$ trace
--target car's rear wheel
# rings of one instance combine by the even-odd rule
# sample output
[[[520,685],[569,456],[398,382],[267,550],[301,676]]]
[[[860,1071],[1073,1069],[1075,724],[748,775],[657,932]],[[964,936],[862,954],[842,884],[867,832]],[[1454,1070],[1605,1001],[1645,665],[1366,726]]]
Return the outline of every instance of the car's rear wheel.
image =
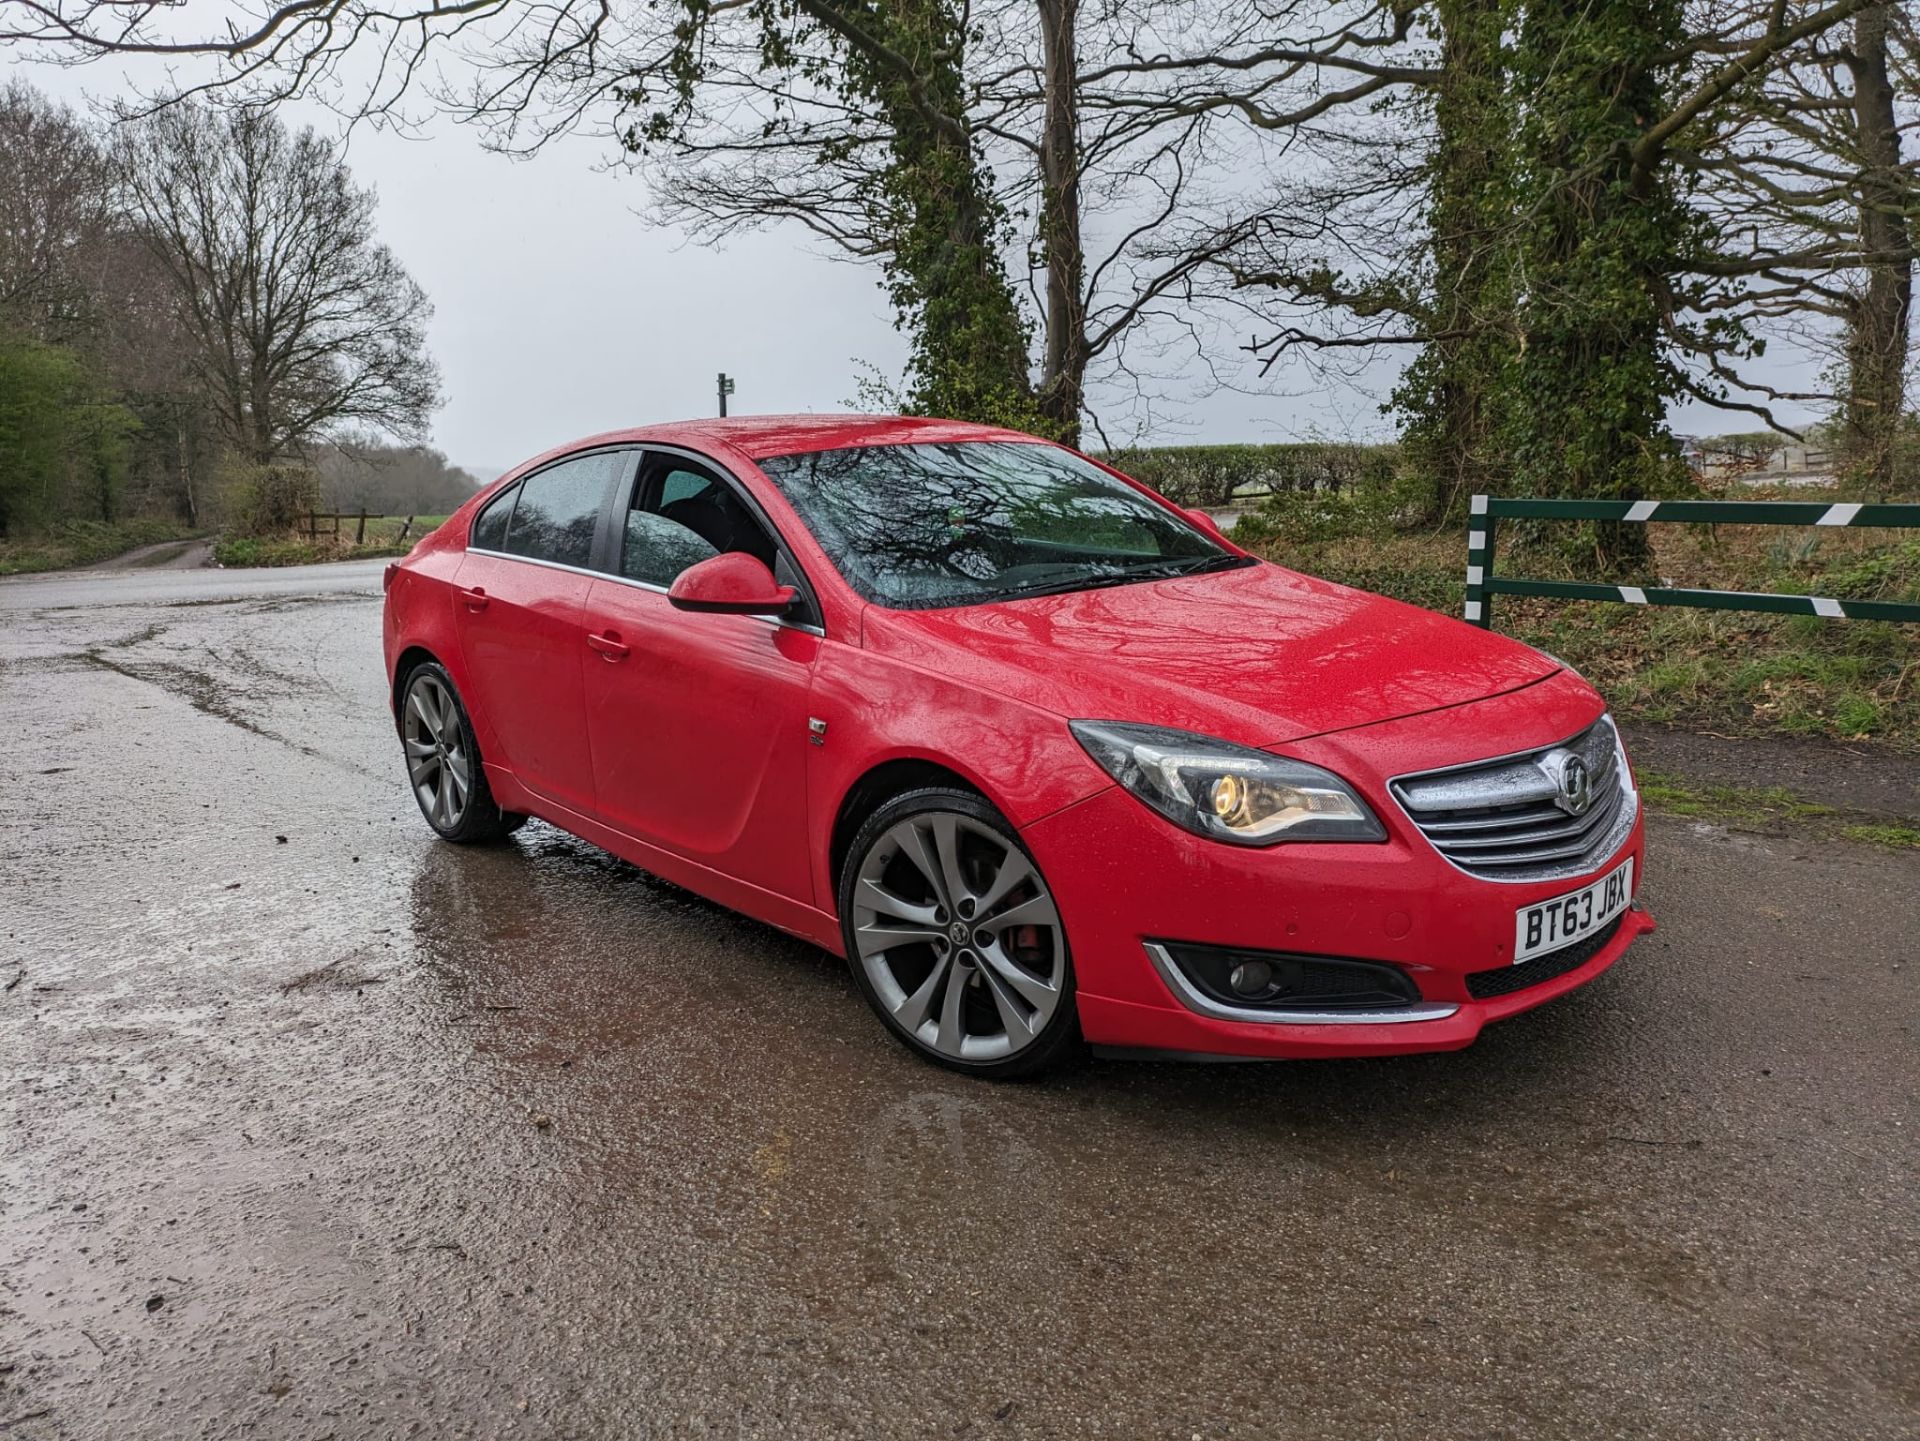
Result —
[[[949,1068],[993,1078],[1030,1075],[1079,1051],[1073,972],[1062,919],[1044,877],[1010,825],[978,795],[957,789],[931,788],[906,793],[883,805],[859,828],[840,883],[840,911],[847,954],[860,985],[884,1023],[915,1051]]]
[[[501,810],[492,797],[468,715],[446,670],[436,662],[422,662],[408,675],[402,694],[400,727],[412,791],[426,820],[443,839],[462,844],[497,840],[519,827],[527,817]]]

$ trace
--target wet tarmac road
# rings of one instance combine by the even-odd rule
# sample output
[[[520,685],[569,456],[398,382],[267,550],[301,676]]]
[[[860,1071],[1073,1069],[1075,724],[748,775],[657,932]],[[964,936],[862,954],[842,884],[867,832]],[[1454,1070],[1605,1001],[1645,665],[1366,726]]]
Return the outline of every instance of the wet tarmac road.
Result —
[[[279,573],[136,573],[0,583],[0,1368],[0,1438],[390,1437],[1912,1437],[1920,1426],[1920,1187],[1915,1174],[1920,857],[1655,823],[1646,896],[1665,927],[1598,983],[1446,1057],[1228,1068],[1098,1062],[1049,1085],[986,1087],[920,1065],[881,1033],[837,960],[690,897],[540,825],[494,851],[437,844],[412,808],[381,698],[376,564]]]

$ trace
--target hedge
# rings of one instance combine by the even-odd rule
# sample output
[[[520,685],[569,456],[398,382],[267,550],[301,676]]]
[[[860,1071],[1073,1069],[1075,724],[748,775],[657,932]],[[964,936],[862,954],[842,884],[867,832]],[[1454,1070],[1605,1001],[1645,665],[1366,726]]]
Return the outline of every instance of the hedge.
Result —
[[[1391,484],[1398,462],[1397,446],[1325,442],[1284,444],[1245,444],[1121,449],[1102,456],[1103,460],[1186,506],[1225,506],[1238,499],[1265,493],[1330,491],[1335,493],[1367,483]]]

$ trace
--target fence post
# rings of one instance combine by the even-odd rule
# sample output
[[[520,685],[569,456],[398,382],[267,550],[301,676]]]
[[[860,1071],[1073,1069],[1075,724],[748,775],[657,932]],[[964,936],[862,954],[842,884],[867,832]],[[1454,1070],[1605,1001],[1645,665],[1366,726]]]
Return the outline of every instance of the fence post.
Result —
[[[414,520],[415,516],[409,515],[405,520],[396,539],[396,544],[406,540]]]
[[[1497,594],[1580,600],[1909,623],[1920,623],[1920,602],[1690,588],[1683,587],[1532,579],[1494,574],[1498,519],[1593,520],[1624,524],[1665,523],[1720,523],[1746,525],[1861,527],[1920,530],[1920,505],[1858,502],[1588,500],[1505,497],[1496,499],[1475,495],[1470,502],[1469,559],[1464,617],[1471,623],[1490,628],[1492,598]]]
[[[363,505],[362,510],[359,514],[355,539],[356,546],[364,545],[366,523],[368,515]]]
[[[1485,587],[1493,569],[1495,520],[1489,512],[1488,497],[1482,493],[1470,497],[1468,549],[1464,612],[1464,620],[1488,630],[1492,625],[1491,613],[1492,595]]]

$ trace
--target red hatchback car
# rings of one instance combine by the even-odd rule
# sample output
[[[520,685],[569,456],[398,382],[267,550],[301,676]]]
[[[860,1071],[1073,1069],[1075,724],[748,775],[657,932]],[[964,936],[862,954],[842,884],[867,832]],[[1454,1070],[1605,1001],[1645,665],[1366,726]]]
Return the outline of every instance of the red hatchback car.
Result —
[[[922,1056],[981,1076],[1031,1073],[1081,1045],[1202,1057],[1349,1056],[1462,1048],[1482,1027],[1591,981],[1653,924],[1634,902],[1644,852],[1639,801],[1619,735],[1594,690],[1547,654],[1434,613],[1292,572],[1241,552],[1210,522],[1077,452],[1012,431],[923,419],[790,417],[691,422],[602,435],[540,456],[486,489],[388,571],[384,650],[412,787],[431,826],[449,841],[492,840],[534,815],[705,896],[842,954],[883,1023]]]

